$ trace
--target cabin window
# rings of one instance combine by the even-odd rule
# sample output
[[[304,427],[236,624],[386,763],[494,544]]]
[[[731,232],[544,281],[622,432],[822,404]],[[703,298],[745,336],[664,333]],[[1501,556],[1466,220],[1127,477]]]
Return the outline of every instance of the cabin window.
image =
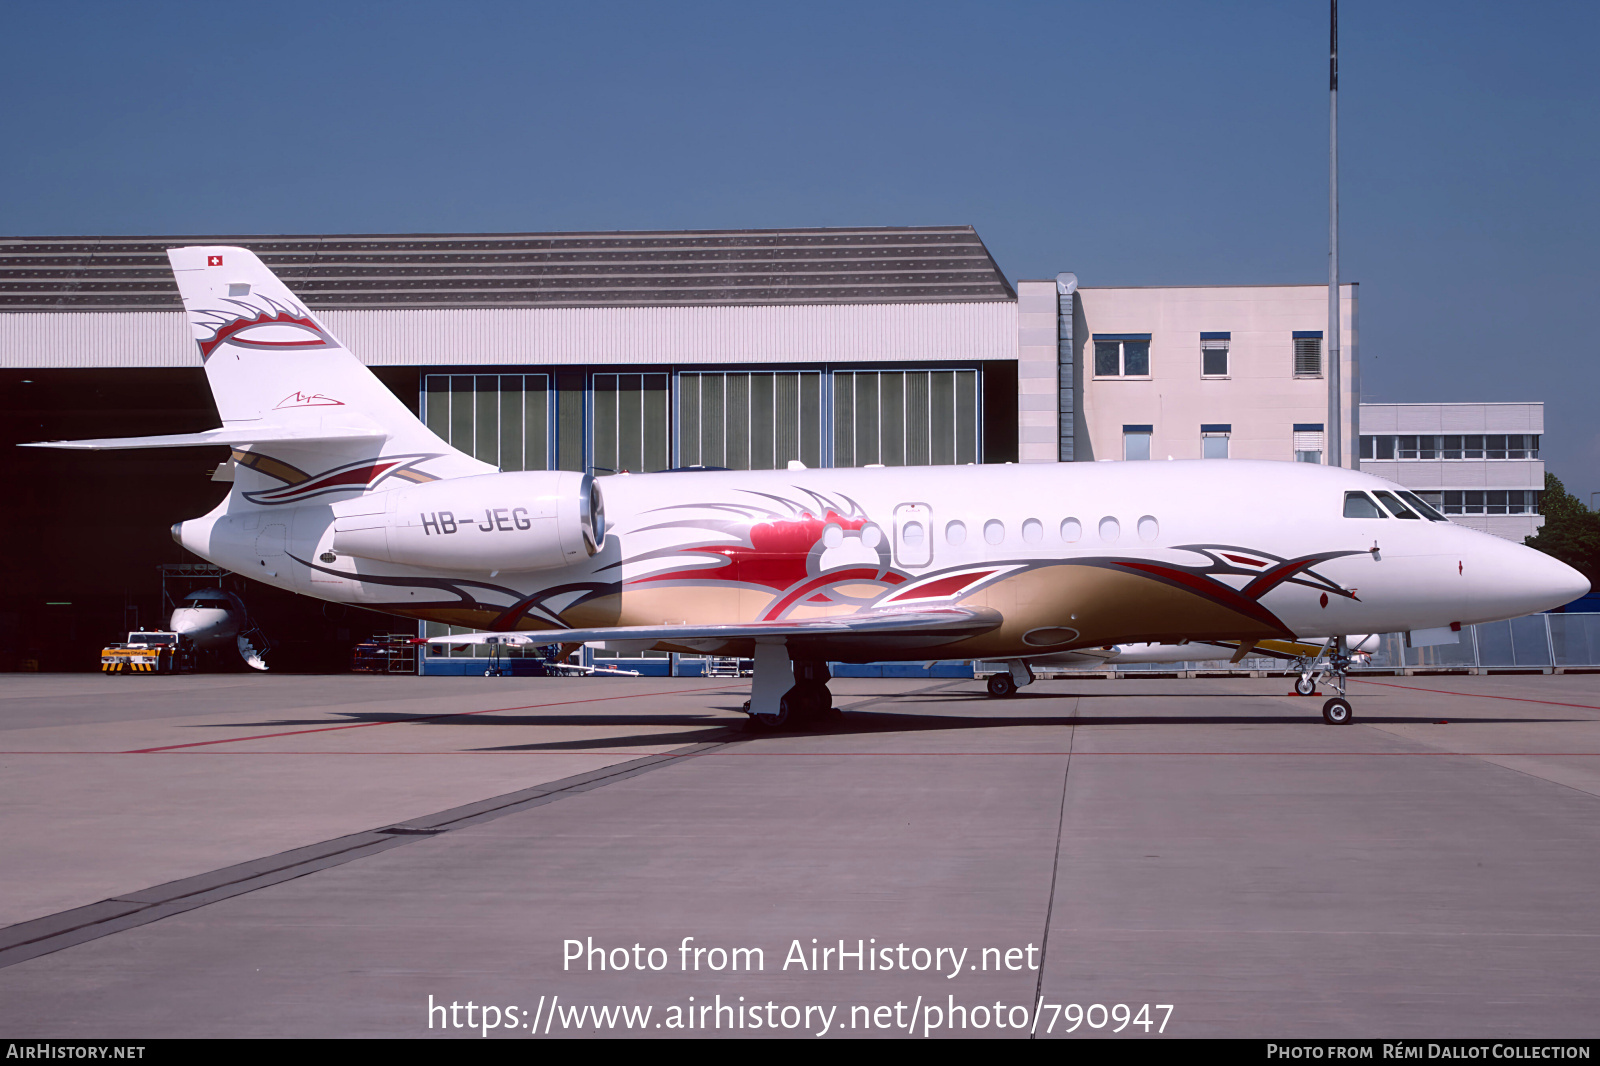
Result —
[[[1387,517],[1377,505],[1366,493],[1358,491],[1350,491],[1345,494],[1343,515],[1348,518],[1383,518]]]
[[[1378,491],[1375,495],[1384,506],[1397,518],[1415,520],[1419,517],[1389,491]]]
[[[1005,538],[1005,526],[1000,520],[990,520],[985,523],[984,530],[984,538],[989,545],[999,545]]]
[[[1060,527],[1060,536],[1063,541],[1069,543],[1078,541],[1082,535],[1082,523],[1074,517],[1070,517],[1063,520]]]
[[[948,544],[955,546],[964,545],[966,538],[966,528],[963,522],[956,520],[948,523],[945,530],[945,538]]]

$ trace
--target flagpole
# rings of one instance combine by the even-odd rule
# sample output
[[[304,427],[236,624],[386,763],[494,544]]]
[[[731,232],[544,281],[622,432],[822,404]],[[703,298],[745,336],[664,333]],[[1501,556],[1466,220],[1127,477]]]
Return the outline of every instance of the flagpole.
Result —
[[[1341,374],[1341,342],[1338,240],[1338,45],[1337,0],[1330,0],[1330,137],[1329,178],[1329,232],[1328,419],[1327,445],[1329,465],[1343,466]]]

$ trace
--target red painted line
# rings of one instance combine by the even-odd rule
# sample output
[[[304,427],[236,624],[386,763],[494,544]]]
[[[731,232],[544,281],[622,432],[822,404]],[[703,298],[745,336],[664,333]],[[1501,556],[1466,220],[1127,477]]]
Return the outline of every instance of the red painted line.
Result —
[[[1412,691],[1427,692],[1451,695],[1532,703],[1586,709],[1600,711],[1600,707],[1573,703],[1496,695],[1470,692],[1459,692],[1379,682],[1353,676],[1351,680],[1358,681],[1367,684]]]
[[[665,695],[677,692],[697,692],[724,689],[728,686],[711,686],[684,690],[661,690],[643,693],[638,692],[601,697],[465,712],[452,712],[406,719],[346,724],[240,737],[131,750],[120,753],[129,754],[148,754],[220,744],[245,742],[255,740],[377,726],[412,723],[485,714],[639,697],[646,695]]]

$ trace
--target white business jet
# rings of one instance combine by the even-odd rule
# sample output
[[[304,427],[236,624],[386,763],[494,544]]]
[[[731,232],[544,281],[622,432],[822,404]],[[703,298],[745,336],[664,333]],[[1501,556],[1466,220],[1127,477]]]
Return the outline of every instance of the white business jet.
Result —
[[[197,648],[226,655],[225,649],[236,649],[242,660],[253,669],[264,671],[268,669],[263,654],[265,642],[256,628],[251,624],[244,604],[238,596],[221,588],[202,587],[189,592],[174,610],[169,621],[169,628],[192,642]]]
[[[582,643],[754,658],[750,713],[759,724],[782,729],[831,712],[828,661],[1003,659],[1015,686],[1032,680],[1031,664],[1116,645],[1227,642],[1239,650],[1295,637],[1324,641],[1331,724],[1352,718],[1342,687],[1350,653],[1340,635],[1408,631],[1414,644],[1448,641],[1464,625],[1527,615],[1571,600],[1589,589],[1583,576],[1547,555],[1454,524],[1390,481],[1337,468],[1287,462],[1177,461],[908,468],[669,472],[595,478],[566,471],[500,472],[443,442],[394,397],[251,252],[237,247],[177,247],[168,253],[223,425],[199,434],[51,443],[43,446],[93,449],[230,445],[233,489],[212,513],[174,525],[174,539],[200,557],[238,573],[312,597],[485,631],[473,643]]]

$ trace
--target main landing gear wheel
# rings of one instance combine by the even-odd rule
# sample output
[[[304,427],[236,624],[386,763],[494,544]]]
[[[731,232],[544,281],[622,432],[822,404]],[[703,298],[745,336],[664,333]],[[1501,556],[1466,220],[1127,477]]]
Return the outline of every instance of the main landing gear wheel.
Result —
[[[767,732],[779,732],[793,728],[803,716],[801,706],[801,701],[792,689],[780,698],[777,712],[769,714],[752,714],[750,721],[756,729]]]
[[[1294,688],[1297,693],[1302,696],[1309,696],[1314,694],[1316,689],[1316,683],[1311,677],[1301,676],[1296,679],[1294,683]]]
[[[1336,725],[1347,724],[1352,720],[1353,712],[1350,703],[1344,698],[1336,697],[1328,700],[1323,707],[1323,717],[1328,724]]]
[[[778,711],[774,714],[753,714],[750,719],[757,729],[771,732],[784,731],[796,729],[822,717],[831,709],[831,695],[823,683],[803,682],[792,687],[780,698]]]
[[[991,697],[1002,698],[1009,697],[1015,694],[1017,690],[1016,682],[1009,672],[1003,672],[990,675],[987,682],[987,691]]]
[[[836,720],[843,715],[833,705],[832,695],[825,683],[809,681],[798,683],[793,691],[801,694],[806,716],[809,720],[818,722]]]

